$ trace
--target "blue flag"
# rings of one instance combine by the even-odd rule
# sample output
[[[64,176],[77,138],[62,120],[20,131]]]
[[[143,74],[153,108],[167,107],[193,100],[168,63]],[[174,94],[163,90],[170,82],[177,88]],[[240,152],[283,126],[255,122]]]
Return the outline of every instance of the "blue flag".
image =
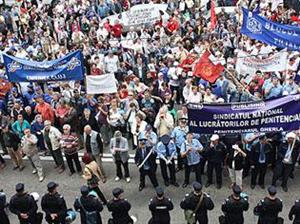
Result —
[[[275,46],[279,48],[286,48],[290,50],[300,51],[300,27],[280,24],[269,20],[259,15],[259,12],[257,11],[252,12],[244,8],[243,9],[243,25],[242,23],[241,33],[248,36],[253,39],[261,41],[267,44]]]
[[[37,81],[41,82],[54,81],[82,80],[84,75],[83,61],[83,57],[81,51],[74,51],[63,57],[55,60],[49,61],[45,61],[41,62],[31,61],[15,57],[3,53],[3,57],[7,75],[10,82],[33,82]]]

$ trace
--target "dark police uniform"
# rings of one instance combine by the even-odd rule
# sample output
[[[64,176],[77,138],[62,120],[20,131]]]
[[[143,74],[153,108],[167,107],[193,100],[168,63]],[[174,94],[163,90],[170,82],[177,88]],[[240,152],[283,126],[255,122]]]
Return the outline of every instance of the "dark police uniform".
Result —
[[[204,155],[206,158],[208,162],[207,169],[207,174],[208,180],[206,186],[207,188],[213,181],[213,170],[215,170],[216,174],[216,178],[217,186],[219,189],[222,185],[222,165],[227,154],[228,153],[227,150],[226,146],[221,142],[220,142],[212,148],[210,144],[209,144],[205,151]]]
[[[144,160],[148,155],[150,152],[151,154],[147,160],[141,168],[139,168],[140,176],[140,183],[139,190],[141,191],[145,186],[145,176],[148,175],[151,182],[154,187],[157,187],[158,185],[157,179],[156,176],[156,167],[157,169],[156,160],[156,153],[152,152],[150,147],[148,147],[142,146],[144,147],[139,146],[136,151],[135,158],[135,162],[138,167]]]
[[[24,185],[22,184],[17,184],[16,186],[16,190],[18,193],[16,194],[11,198],[9,207],[10,211],[18,216],[20,223],[21,224],[23,224],[36,223],[37,213],[38,207],[34,199],[30,194],[24,193]],[[28,215],[28,219],[23,219],[19,214],[24,213]],[[1,222],[3,220],[0,220],[0,224]]]
[[[276,198],[273,200],[269,199],[271,198],[266,197],[258,203],[258,204],[254,209],[254,213],[259,215],[259,217],[258,224],[277,224],[278,222],[278,215],[280,211],[281,213],[283,206],[282,202],[280,199]]]
[[[294,219],[293,224],[300,224],[300,202],[298,199],[292,207],[289,213],[289,218],[292,222],[293,218],[294,216]]]
[[[86,220],[86,212],[96,212],[97,214],[97,224],[102,224],[100,213],[103,209],[103,206],[100,200],[99,199],[94,197],[95,196],[88,195],[89,193],[89,188],[86,186],[82,186],[81,189],[82,196],[80,198],[76,198],[76,199],[74,203],[74,208],[76,211],[80,211],[81,223],[82,224],[89,224]]]
[[[6,195],[2,192],[0,190],[0,216],[1,224],[8,224],[10,223],[7,215],[5,211],[6,205],[7,205],[6,200]]]
[[[66,203],[63,197],[63,196],[56,192],[56,193],[53,194],[49,193],[45,194],[42,198],[41,203],[42,210],[44,211],[46,215],[45,217],[46,221],[50,224],[65,224],[66,213],[67,211]],[[52,220],[51,215],[52,214],[58,214],[58,216],[56,219]],[[48,190],[53,187],[51,184],[55,184],[57,186],[56,184],[52,182],[52,183],[51,182],[46,186],[48,186]]]
[[[228,197],[222,205],[222,211],[223,211],[225,215],[225,219],[227,224],[243,224],[244,222],[243,212],[248,210],[249,206],[248,200],[240,197],[239,198],[239,199],[234,198],[232,195]]]
[[[287,192],[287,182],[289,177],[293,170],[299,154],[299,145],[297,140],[293,146],[293,143],[290,144],[287,142],[282,143],[279,147],[278,154],[278,158],[274,173],[272,180],[272,185],[276,186],[276,183],[279,178],[282,177],[282,186],[285,192],[286,190]]]
[[[152,213],[152,217],[148,223],[149,224],[170,224],[170,216],[169,211],[173,210],[174,206],[170,198],[167,198],[163,196],[164,193],[162,188],[161,187],[157,187],[156,190],[157,196],[152,198],[150,201],[149,205],[149,209],[151,212]]]
[[[196,220],[201,224],[208,224],[208,221],[207,210],[211,210],[214,208],[214,204],[209,195],[202,193],[204,196],[203,200],[199,208],[196,212]],[[195,195],[193,191],[192,193],[186,195],[184,199],[180,204],[180,207],[185,210],[195,210],[198,203],[200,199],[201,195]]]
[[[113,217],[112,221],[109,222],[109,224],[133,224],[133,222],[131,218],[128,213],[131,208],[131,204],[125,199],[120,199],[116,200],[114,199],[110,201],[109,201],[107,205],[108,210],[112,213],[112,217]]]

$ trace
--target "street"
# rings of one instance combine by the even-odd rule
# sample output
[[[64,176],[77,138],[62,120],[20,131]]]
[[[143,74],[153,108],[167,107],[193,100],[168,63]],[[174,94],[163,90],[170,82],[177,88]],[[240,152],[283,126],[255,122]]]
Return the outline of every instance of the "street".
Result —
[[[9,199],[15,192],[14,188],[16,183],[21,182],[25,184],[26,191],[31,192],[38,192],[41,198],[47,191],[46,185],[50,181],[56,181],[60,185],[58,190],[65,197],[68,208],[72,208],[74,200],[77,196],[80,196],[80,188],[85,182],[79,175],[75,174],[69,178],[67,169],[63,174],[59,175],[55,169],[53,161],[42,161],[44,167],[45,175],[45,179],[43,183],[38,182],[37,176],[31,174],[32,168],[28,161],[25,162],[26,168],[21,172],[12,170],[13,166],[10,160],[7,160],[7,165],[4,170],[0,170],[0,189],[3,189]],[[124,190],[124,196],[131,202],[132,206],[130,214],[136,216],[138,220],[137,223],[146,224],[150,217],[150,213],[148,209],[148,201],[155,193],[150,183],[149,179],[146,178],[146,188],[141,192],[138,191],[138,184],[139,180],[138,171],[134,164],[130,164],[131,183],[127,184],[124,179],[119,182],[114,182],[115,174],[115,165],[111,162],[104,163],[105,170],[108,176],[108,180],[106,184],[101,184],[100,187],[108,199],[112,199],[111,191],[114,187],[121,186]],[[211,224],[218,224],[218,216],[222,214],[221,209],[221,203],[232,192],[229,188],[230,182],[228,177],[225,177],[223,186],[221,190],[216,190],[216,187],[213,185],[208,188],[202,188],[205,192],[209,193],[215,204],[214,210],[209,213],[209,219]],[[172,220],[171,224],[185,224],[183,210],[180,209],[179,205],[184,195],[192,190],[191,186],[185,189],[181,187],[177,188],[171,186],[165,189],[165,195],[172,198],[174,205],[174,209],[171,213]],[[280,187],[278,187],[278,197],[282,199],[284,206],[283,211],[280,215],[285,219],[285,223],[291,223],[288,219],[288,212],[295,200],[300,198],[300,193],[299,186],[300,180],[296,178],[293,180],[289,179],[289,189],[288,193],[284,193]],[[265,196],[267,190],[262,190],[258,185],[254,190],[250,190],[249,177],[245,180],[246,184],[245,190],[249,195],[250,209],[245,215],[245,224],[255,224],[258,218],[253,215],[253,208],[261,198]],[[105,207],[101,214],[103,223],[106,223],[110,215]],[[9,212],[9,217],[12,224],[17,224],[17,217]],[[178,183],[181,185],[183,182],[183,171],[177,174]],[[271,171],[268,172],[266,183],[266,187],[270,183],[272,175]],[[160,167],[158,166],[157,174],[160,184],[163,184],[160,171]],[[74,223],[80,223],[79,213]],[[296,169],[295,176],[299,176],[300,169]],[[206,177],[203,177],[203,183],[206,183]],[[191,182],[195,178],[192,173]],[[38,204],[40,209],[40,200]]]

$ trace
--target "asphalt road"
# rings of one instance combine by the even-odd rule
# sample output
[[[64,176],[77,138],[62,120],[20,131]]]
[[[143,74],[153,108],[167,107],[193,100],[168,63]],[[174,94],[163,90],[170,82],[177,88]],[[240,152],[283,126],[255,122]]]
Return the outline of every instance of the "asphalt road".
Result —
[[[13,171],[11,161],[8,160],[6,169],[0,171],[0,189],[3,189],[9,199],[14,193],[14,188],[16,183],[20,182],[24,183],[28,192],[38,192],[41,196],[47,191],[46,186],[49,181],[55,181],[59,183],[59,191],[66,199],[68,208],[72,208],[75,197],[80,195],[79,187],[85,183],[83,179],[78,175],[68,176],[68,169],[61,176],[54,170],[52,161],[43,161],[45,173],[45,180],[41,183],[38,182],[37,176],[31,174],[32,169],[28,161],[25,162],[26,166],[23,172]],[[123,179],[119,182],[114,182],[115,172],[115,167],[113,163],[104,163],[105,169],[108,176],[108,182],[100,186],[105,195],[108,199],[112,198],[111,191],[114,187],[121,186],[125,191],[124,195],[132,204],[131,214],[137,217],[139,224],[146,224],[150,217],[150,213],[148,209],[148,201],[154,194],[154,190],[146,178],[146,188],[141,192],[138,191],[138,170],[134,164],[130,164],[130,171],[132,179],[131,183],[126,183]],[[300,182],[299,178],[300,170],[296,169],[294,180],[289,180],[289,193],[283,192],[281,188],[278,188],[278,196],[283,200],[284,208],[281,216],[285,218],[285,223],[292,223],[286,219],[290,208],[296,199],[300,197],[300,192],[299,188]],[[220,208],[223,201],[231,192],[229,188],[230,183],[229,178],[225,178],[222,190],[217,190],[213,185],[208,188],[204,188],[204,191],[210,194],[215,204],[215,209],[209,213],[210,223],[214,224],[218,223],[217,219],[221,212]],[[172,198],[175,207],[171,214],[173,224],[185,224],[183,212],[180,208],[179,204],[185,194],[191,191],[191,187],[184,189],[180,187],[178,189],[172,186],[165,189],[166,195]],[[266,195],[266,191],[257,187],[252,191],[249,186],[250,177],[245,180],[246,186],[245,190],[249,195],[250,209],[245,215],[245,224],[255,224],[258,218],[253,215],[253,208],[259,200]],[[103,223],[107,223],[107,221],[110,216],[106,208],[101,212]],[[10,219],[12,224],[18,224],[17,219],[15,215],[9,214]],[[183,172],[179,172],[177,176],[178,181],[181,185],[183,182]],[[270,183],[272,175],[271,171],[268,171],[266,183]],[[160,172],[158,168],[158,178],[160,183],[163,184]],[[76,224],[81,222],[77,216]],[[194,175],[191,175],[191,180],[194,180]],[[203,183],[207,182],[205,176]]]

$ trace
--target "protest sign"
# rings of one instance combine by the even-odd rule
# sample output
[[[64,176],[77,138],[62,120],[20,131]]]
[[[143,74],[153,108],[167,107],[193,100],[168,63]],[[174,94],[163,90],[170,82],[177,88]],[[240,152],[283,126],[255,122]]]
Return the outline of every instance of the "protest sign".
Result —
[[[223,104],[192,104],[188,105],[188,117],[189,127],[192,132],[204,134],[233,134],[266,132],[274,132],[289,131],[299,129],[300,123],[300,94],[292,95],[267,101],[260,101],[245,103]]]
[[[90,94],[97,94],[116,93],[117,91],[116,81],[115,78],[114,74],[103,74],[105,75],[93,76],[86,76],[86,85],[87,93]]]
[[[236,69],[237,73],[242,74],[247,74],[251,75],[255,74],[256,71],[259,70],[263,72],[278,72],[283,71],[286,69],[287,63],[287,58],[288,54],[287,51],[284,51],[278,52],[268,57],[262,59],[258,57],[254,56],[252,56],[249,54],[243,51],[239,51],[237,56]]]

